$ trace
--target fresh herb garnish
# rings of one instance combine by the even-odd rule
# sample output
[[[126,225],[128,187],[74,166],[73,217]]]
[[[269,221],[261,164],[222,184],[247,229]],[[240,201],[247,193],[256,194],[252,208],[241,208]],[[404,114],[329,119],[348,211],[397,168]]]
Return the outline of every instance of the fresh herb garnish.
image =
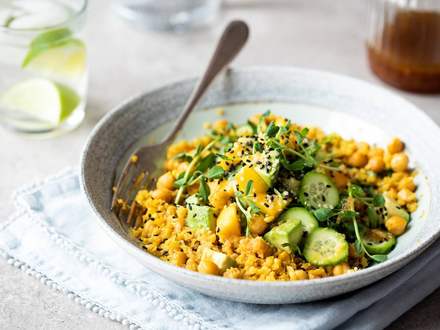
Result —
[[[215,164],[216,156],[215,154],[211,153],[202,159],[201,160],[196,169],[202,172],[204,172],[214,165]]]
[[[272,138],[270,137],[275,137],[278,131],[279,131],[279,127],[273,122],[270,122],[269,126],[267,128],[265,133],[267,137]]]
[[[180,204],[184,191],[190,182],[190,180],[192,181],[195,179],[193,173],[193,172],[197,171],[197,166],[201,159],[201,155],[205,152],[209,151],[218,141],[218,139],[215,139],[208,144],[204,148],[202,145],[198,145],[194,153],[193,159],[192,159],[184,173],[183,177],[179,179],[179,185],[180,183],[179,189],[176,195],[175,204]]]
[[[210,168],[205,176],[209,179],[219,179],[224,176],[225,172],[223,168],[219,166],[215,166],[211,168]]]
[[[253,180],[249,180],[247,183],[245,190],[245,195],[248,196],[249,196],[250,193],[253,187]]]
[[[206,203],[208,202],[208,198],[210,193],[210,191],[209,187],[206,182],[206,178],[203,176],[201,176],[199,181],[200,181],[199,191],[198,192],[198,196]]]
[[[387,255],[383,255],[379,254],[373,255],[369,253],[365,247],[362,237],[359,230],[359,226],[356,217],[357,213],[352,210],[354,213],[351,214],[352,219],[355,232],[356,239],[355,244],[355,248],[358,254],[364,254],[371,259],[379,263],[387,260]],[[359,186],[353,185],[348,189],[349,196],[355,199],[355,195],[360,196],[365,196],[365,192]]]

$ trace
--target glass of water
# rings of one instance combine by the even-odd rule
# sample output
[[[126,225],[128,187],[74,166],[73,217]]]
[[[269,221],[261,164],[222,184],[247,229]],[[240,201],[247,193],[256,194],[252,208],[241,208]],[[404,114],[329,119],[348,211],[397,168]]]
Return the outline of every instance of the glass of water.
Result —
[[[155,30],[168,30],[175,31],[184,30],[208,24],[216,18],[220,8],[221,0],[114,0],[114,8],[117,13],[124,18],[142,27]]]
[[[87,65],[85,45],[80,36],[85,18],[87,0],[0,0],[0,73],[0,123],[21,132],[36,134],[52,134],[74,128],[83,120],[85,111],[87,83]]]

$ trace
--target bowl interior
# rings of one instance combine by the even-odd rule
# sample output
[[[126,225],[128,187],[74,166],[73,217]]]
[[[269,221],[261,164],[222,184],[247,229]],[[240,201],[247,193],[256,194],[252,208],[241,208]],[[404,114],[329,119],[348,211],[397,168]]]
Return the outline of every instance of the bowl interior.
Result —
[[[320,127],[327,133],[337,133],[347,139],[351,138],[380,146],[384,149],[394,135],[351,114],[343,113],[315,105],[271,102],[249,103],[226,105],[219,108],[203,109],[192,114],[184,128],[179,134],[178,139],[189,140],[199,137],[207,131],[203,127],[203,123],[211,123],[222,118],[237,124],[244,124],[251,115],[264,112],[269,109],[274,113],[290,119],[294,122],[311,127]],[[424,221],[428,214],[431,197],[431,193],[427,179],[423,173],[423,169],[418,166],[411,153],[411,145],[407,144],[411,161],[410,166],[418,169],[416,179],[419,204],[417,211],[412,214],[412,220],[406,233],[399,238],[399,243],[389,255],[390,259],[406,250],[416,241],[417,233],[424,227]],[[142,137],[131,146],[122,157],[117,167],[117,175],[119,175],[125,163],[136,149],[141,145],[155,143],[161,140],[172,127],[172,123],[166,123],[156,128]]]
[[[371,268],[382,269],[393,265],[393,270],[397,269],[397,262],[403,264],[419,253],[437,238],[440,230],[439,199],[440,158],[434,151],[440,138],[439,129],[430,119],[414,106],[403,99],[385,90],[357,80],[332,74],[309,70],[278,68],[259,68],[231,71],[216,81],[200,105],[199,112],[192,114],[180,138],[192,138],[203,132],[202,124],[219,118],[214,109],[220,106],[225,107],[225,117],[236,123],[244,122],[250,114],[270,110],[300,123],[321,127],[327,132],[336,132],[345,137],[351,137],[384,146],[394,136],[399,136],[406,144],[412,160],[412,166],[418,169],[417,182],[419,186],[417,194],[420,201],[420,207],[413,217],[410,230],[399,239],[399,243],[388,261]],[[190,93],[195,81],[187,80],[134,98],[107,115],[94,130],[86,146],[82,161],[82,183],[89,201],[106,228],[128,241],[126,233],[116,217],[110,212],[111,190],[118,167],[124,161],[134,144],[159,138],[174,120]],[[371,271],[367,270],[355,273],[355,277]]]

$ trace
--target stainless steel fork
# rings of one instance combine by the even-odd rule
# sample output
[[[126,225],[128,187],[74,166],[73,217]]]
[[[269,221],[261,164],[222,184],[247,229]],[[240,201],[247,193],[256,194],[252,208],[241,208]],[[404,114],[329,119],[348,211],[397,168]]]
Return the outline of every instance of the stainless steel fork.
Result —
[[[114,191],[111,209],[120,217],[127,217],[126,221],[129,225],[133,225],[133,220],[136,220],[135,227],[140,220],[138,216],[139,205],[133,201],[138,190],[144,187],[148,187],[152,181],[152,174],[157,172],[160,167],[168,146],[172,143],[180,129],[182,128],[186,120],[216,76],[231,62],[244,46],[249,36],[249,29],[246,23],[237,19],[228,24],[220,39],[204,74],[194,89],[185,106],[169,134],[158,144],[144,146],[135,151],[131,158],[127,162],[117,181]]]

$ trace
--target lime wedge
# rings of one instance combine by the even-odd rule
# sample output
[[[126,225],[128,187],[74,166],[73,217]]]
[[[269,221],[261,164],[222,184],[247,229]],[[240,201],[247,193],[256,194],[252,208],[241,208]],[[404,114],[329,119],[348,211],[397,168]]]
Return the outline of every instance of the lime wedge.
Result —
[[[45,79],[33,78],[17,83],[0,96],[0,106],[5,108],[11,111],[15,110],[27,114],[31,117],[49,124],[55,126],[59,124],[69,116],[78,105],[80,100],[77,94],[69,87]]]
[[[59,29],[55,29],[42,33],[38,35],[31,41],[30,48],[34,49],[38,48],[42,50],[49,48],[56,45],[56,44],[66,40],[72,37],[72,32],[67,28],[61,28]]]
[[[72,38],[70,30],[66,29],[57,29],[42,34],[38,36],[31,42],[29,50],[22,64],[22,67],[44,74],[48,76],[64,77],[68,79],[75,79],[80,78],[85,71],[86,67],[86,52],[84,43],[78,39]]]

